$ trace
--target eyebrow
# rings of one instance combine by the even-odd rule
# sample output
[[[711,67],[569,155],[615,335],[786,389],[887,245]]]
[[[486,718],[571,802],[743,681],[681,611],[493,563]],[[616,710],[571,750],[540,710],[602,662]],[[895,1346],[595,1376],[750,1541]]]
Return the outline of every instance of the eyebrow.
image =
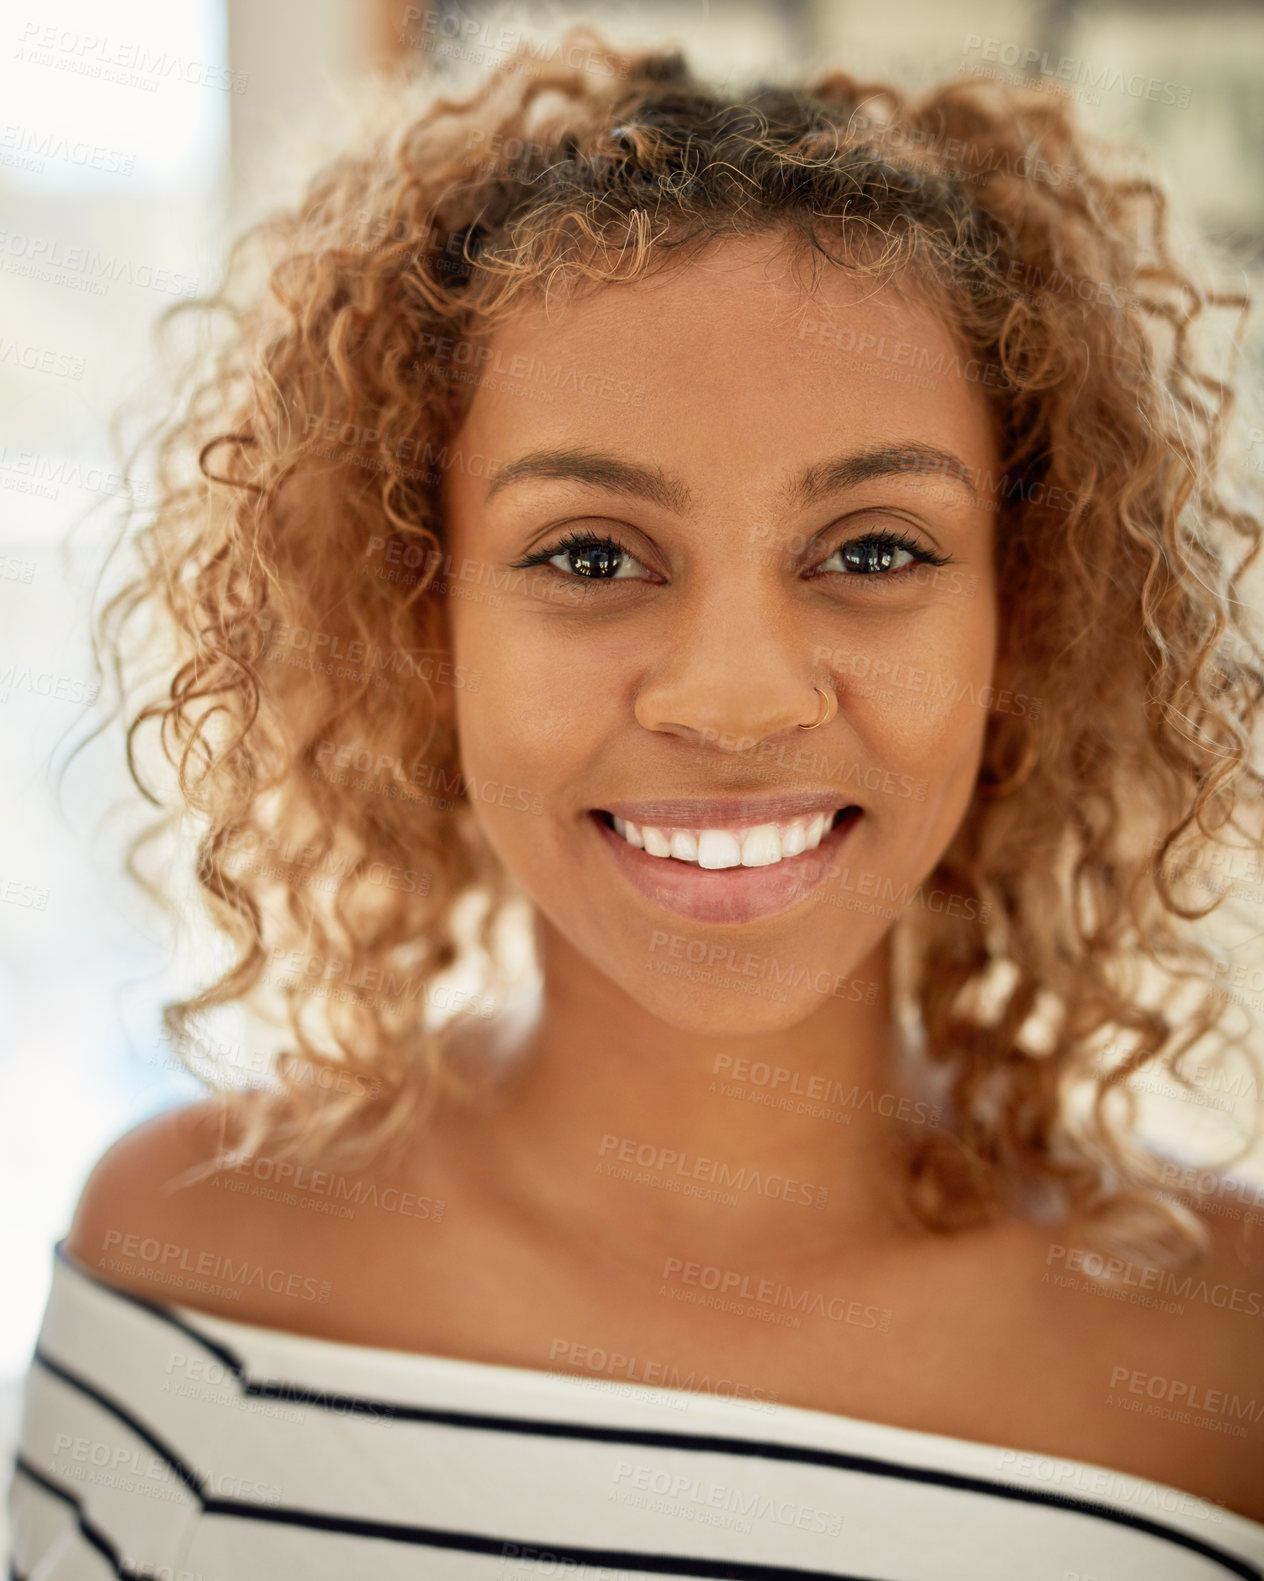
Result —
[[[871,447],[852,455],[839,457],[809,466],[786,490],[788,501],[802,505],[815,504],[843,490],[874,478],[906,473],[938,475],[961,484],[976,502],[979,498],[970,467],[958,457],[935,446],[921,443],[904,443],[894,445]]]
[[[529,452],[499,469],[489,487],[488,500],[503,488],[531,479],[549,479],[581,482],[648,501],[681,515],[691,503],[691,492],[682,481],[668,477],[660,468],[628,461],[613,455],[578,448]],[[970,467],[958,457],[935,446],[921,443],[904,443],[874,447],[812,464],[788,484],[783,494],[789,503],[807,507],[870,479],[901,474],[935,474],[961,484],[976,502],[979,498]]]
[[[669,478],[658,468],[627,461],[611,455],[580,449],[534,451],[507,463],[498,470],[487,494],[488,500],[503,488],[524,480],[536,478],[578,481],[648,501],[682,515],[691,501],[690,491],[683,483]]]

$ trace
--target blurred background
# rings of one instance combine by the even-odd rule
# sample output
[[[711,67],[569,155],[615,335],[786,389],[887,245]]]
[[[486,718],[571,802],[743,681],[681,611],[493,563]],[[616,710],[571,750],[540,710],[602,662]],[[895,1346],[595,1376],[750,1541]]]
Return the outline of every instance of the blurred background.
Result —
[[[58,0],[50,6],[15,0],[0,24],[0,884],[0,1350],[0,1448],[7,1452],[19,1389],[46,1295],[51,1244],[64,1232],[85,1172],[106,1145],[133,1122],[196,1093],[159,1040],[159,1006],[174,984],[171,940],[122,875],[124,841],[133,824],[110,810],[129,795],[118,734],[109,734],[71,762],[58,789],[56,768],[93,720],[93,681],[86,616],[91,584],[123,494],[108,436],[111,413],[149,378],[152,323],[169,303],[213,287],[228,235],[299,189],[305,170],[335,144],[354,89],[373,71],[401,66],[462,81],[497,63],[520,37],[555,38],[573,19],[588,18],[618,42],[679,42],[713,80],[739,82],[829,64],[914,87],[963,72],[1021,77],[1074,99],[1089,126],[1141,140],[1158,154],[1187,218],[1223,247],[1256,291],[1264,261],[1264,5],[1254,0],[1095,5],[889,0],[879,7],[846,0],[599,0],[591,6],[404,3],[400,0]],[[1157,1122],[1191,1147],[1232,1106],[1182,1103]],[[1259,364],[1257,323],[1247,355]]]

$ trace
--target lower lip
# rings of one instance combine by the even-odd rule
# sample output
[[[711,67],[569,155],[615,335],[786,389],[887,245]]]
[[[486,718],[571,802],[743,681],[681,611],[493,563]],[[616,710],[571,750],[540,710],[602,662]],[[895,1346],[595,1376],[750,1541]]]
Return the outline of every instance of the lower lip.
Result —
[[[744,923],[776,915],[804,900],[828,877],[831,862],[863,813],[854,807],[829,830],[816,848],[765,866],[710,870],[671,858],[655,858],[624,840],[594,812],[587,817],[624,876],[640,893],[663,909],[694,920],[719,923]]]

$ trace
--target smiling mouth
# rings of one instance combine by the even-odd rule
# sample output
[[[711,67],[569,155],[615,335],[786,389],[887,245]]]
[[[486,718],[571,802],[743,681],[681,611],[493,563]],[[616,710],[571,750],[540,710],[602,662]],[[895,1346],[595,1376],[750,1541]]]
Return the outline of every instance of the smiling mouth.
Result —
[[[664,861],[710,871],[735,868],[766,868],[816,849],[831,830],[861,814],[859,806],[848,805],[830,812],[739,827],[703,828],[666,825],[637,824],[597,808],[591,815],[629,846]]]

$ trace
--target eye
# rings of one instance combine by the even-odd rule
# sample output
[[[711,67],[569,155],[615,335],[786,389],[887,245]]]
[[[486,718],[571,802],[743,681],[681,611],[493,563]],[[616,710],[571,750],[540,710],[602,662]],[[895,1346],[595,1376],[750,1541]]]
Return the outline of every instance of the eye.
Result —
[[[535,565],[549,564],[567,575],[593,580],[646,579],[653,574],[609,535],[601,536],[588,532],[570,532],[555,544],[529,554],[513,564],[515,568],[525,569]]]
[[[949,563],[951,557],[938,555],[924,549],[909,535],[884,528],[849,539],[816,567],[816,572],[838,572],[851,577],[876,577],[891,579],[919,562],[939,566]]]

